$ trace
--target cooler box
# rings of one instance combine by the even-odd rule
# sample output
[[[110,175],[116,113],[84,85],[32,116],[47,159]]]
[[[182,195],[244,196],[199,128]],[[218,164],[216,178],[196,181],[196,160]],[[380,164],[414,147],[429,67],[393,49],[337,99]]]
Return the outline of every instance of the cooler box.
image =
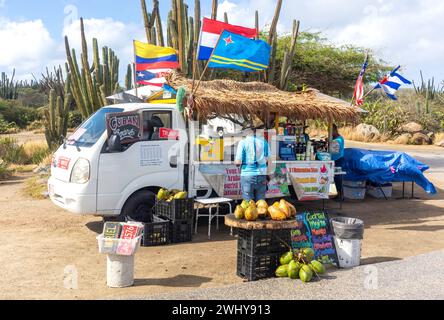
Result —
[[[367,194],[372,197],[374,198],[381,199],[390,198],[392,197],[393,185],[391,184],[387,184],[380,186],[370,185],[367,190]]]

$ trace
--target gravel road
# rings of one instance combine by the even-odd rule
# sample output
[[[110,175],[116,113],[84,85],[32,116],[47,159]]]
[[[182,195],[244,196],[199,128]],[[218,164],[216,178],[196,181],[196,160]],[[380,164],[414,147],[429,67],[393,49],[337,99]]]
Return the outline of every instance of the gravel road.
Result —
[[[202,299],[233,300],[243,301],[247,299],[252,300],[330,300],[334,299],[347,300],[362,299],[366,300],[375,299],[392,300],[401,299],[416,299],[427,300],[444,298],[444,275],[442,271],[444,267],[444,250],[401,260],[377,264],[362,266],[348,270],[331,270],[322,280],[306,284],[299,281],[287,279],[274,279],[240,284],[229,286],[148,297],[132,297],[131,299],[198,300]]]

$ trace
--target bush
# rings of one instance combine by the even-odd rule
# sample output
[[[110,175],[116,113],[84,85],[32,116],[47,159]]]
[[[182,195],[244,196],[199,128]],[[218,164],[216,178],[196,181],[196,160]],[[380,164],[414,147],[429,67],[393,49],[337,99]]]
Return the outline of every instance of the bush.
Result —
[[[6,101],[2,100],[0,103],[0,113],[5,121],[9,123],[15,123],[19,128],[24,129],[32,122],[38,120],[42,120],[42,114],[38,110],[31,108],[20,106],[17,102],[13,101]]]
[[[48,147],[45,142],[28,142],[23,145],[19,145],[15,139],[9,138],[0,138],[0,158],[2,159],[7,163],[20,165],[39,164],[46,158],[49,153]]]
[[[4,180],[8,179],[13,175],[14,171],[9,168],[9,166],[4,160],[0,159],[0,180]]]
[[[18,132],[19,128],[14,124],[16,123],[9,123],[3,119],[3,118],[0,114],[0,134],[10,134]]]

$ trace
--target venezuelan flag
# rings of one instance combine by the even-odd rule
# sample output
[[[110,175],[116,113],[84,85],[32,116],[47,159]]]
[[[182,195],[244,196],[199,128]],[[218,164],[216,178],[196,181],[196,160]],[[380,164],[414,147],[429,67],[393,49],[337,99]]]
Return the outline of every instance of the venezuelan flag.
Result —
[[[135,57],[136,61],[136,70],[141,71],[157,69],[175,69],[179,68],[179,64],[176,50],[172,48],[168,47],[162,47],[137,41],[134,41]]]

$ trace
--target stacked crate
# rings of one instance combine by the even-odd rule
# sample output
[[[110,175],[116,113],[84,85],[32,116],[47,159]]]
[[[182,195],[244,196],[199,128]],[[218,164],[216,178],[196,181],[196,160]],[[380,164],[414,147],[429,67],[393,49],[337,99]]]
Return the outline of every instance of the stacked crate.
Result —
[[[238,276],[249,281],[254,281],[274,277],[275,271],[279,265],[279,260],[282,254],[289,251],[290,239],[290,229],[280,230],[249,230],[239,229],[238,236],[238,248],[237,271]]]
[[[194,216],[194,199],[181,199],[179,200],[174,200],[170,202],[163,201],[159,201],[156,205],[156,215],[160,217],[169,221],[169,235],[170,243],[181,243],[188,242],[192,241],[192,235]]]
[[[158,246],[162,245],[166,245],[170,243],[170,222],[155,215],[153,215],[153,220],[149,223],[144,223],[144,229],[141,244],[144,247]]]

